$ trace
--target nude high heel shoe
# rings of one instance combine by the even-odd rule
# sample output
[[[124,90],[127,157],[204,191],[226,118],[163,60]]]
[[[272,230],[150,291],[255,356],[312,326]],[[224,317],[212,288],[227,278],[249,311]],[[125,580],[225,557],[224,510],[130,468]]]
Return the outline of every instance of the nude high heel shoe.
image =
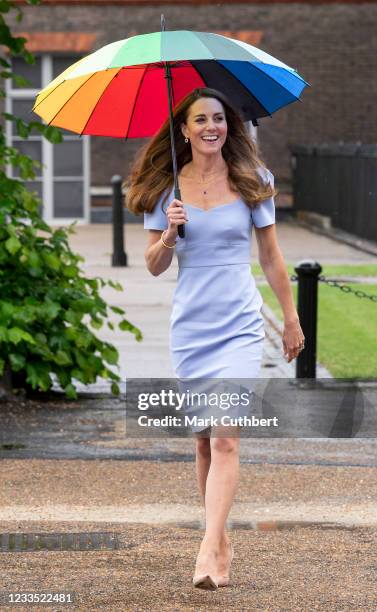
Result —
[[[212,591],[217,590],[218,586],[217,579],[209,574],[205,573],[197,574],[195,572],[192,580],[195,587]]]
[[[193,577],[193,585],[198,588],[209,590],[213,591],[217,589],[219,585],[215,578],[210,576],[209,574],[201,574],[203,575],[198,575]]]
[[[234,555],[234,551],[232,543],[230,543],[231,555],[229,566],[229,570],[228,574],[218,577],[217,580],[218,587],[224,587],[229,585],[230,579],[230,567],[233,560]]]

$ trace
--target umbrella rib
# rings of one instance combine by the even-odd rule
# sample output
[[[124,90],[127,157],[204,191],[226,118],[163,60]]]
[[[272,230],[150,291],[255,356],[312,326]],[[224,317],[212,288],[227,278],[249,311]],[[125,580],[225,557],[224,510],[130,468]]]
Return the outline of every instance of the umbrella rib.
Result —
[[[120,68],[109,82],[94,106],[81,132],[80,133],[80,137],[82,137],[84,131],[94,112],[103,94],[112,82],[118,75],[121,69],[122,68]],[[93,76],[99,72],[95,72]],[[104,70],[106,71],[109,69],[107,68]]]
[[[126,135],[124,139],[125,140],[127,140],[135,110],[135,109],[137,102],[146,73],[148,69],[147,65],[146,67],[145,65],[143,74],[139,82],[139,83],[136,95],[130,118],[128,124]]]
[[[255,93],[251,93],[260,105],[266,112],[268,115],[268,116],[272,117],[272,115],[270,112],[260,100]],[[250,95],[251,92],[247,88],[243,83],[244,82],[240,81],[237,77],[235,77],[248,93]],[[234,76],[232,72],[222,64],[221,64],[226,71]]]
[[[53,93],[57,88],[63,84],[64,84],[65,80],[56,85],[45,97],[32,108],[32,112],[33,111]],[[36,95],[36,99],[40,94],[41,92],[40,92]]]
[[[72,79],[64,79],[64,80],[57,84],[38,104],[34,105],[32,111],[43,102],[60,86]],[[87,80],[77,89],[77,91],[91,79],[98,71],[96,71],[88,76]],[[36,96],[36,98],[40,95],[43,90],[43,88]],[[81,77],[77,77],[75,78],[79,78]],[[104,69],[107,70],[108,68]],[[118,69],[121,70],[121,68]]]
[[[249,62],[252,66],[253,67],[263,73],[263,75],[267,77],[274,82],[275,85],[277,85],[286,92],[290,90],[288,90],[282,85],[272,77],[268,74],[266,73],[257,66],[252,62]],[[266,111],[271,118],[273,116],[272,115],[264,106],[260,101],[258,97],[254,94],[255,99],[259,101],[258,102]],[[303,101],[301,99],[290,92],[289,92],[295,100]],[[232,74],[228,69],[221,64],[226,70]],[[267,64],[265,65],[269,65],[271,64]],[[294,100],[290,101],[293,102]]]
[[[238,81],[239,85],[244,89],[248,96],[252,93],[248,90],[246,86],[225,66],[222,64],[220,64],[225,71]],[[268,115],[268,116],[272,117],[271,113],[268,110],[252,92],[253,96],[260,106],[265,110]],[[194,63],[193,65],[203,79],[205,82],[205,80],[202,74],[198,68]],[[213,61],[218,62],[218,60],[210,60],[208,61]]]
[[[283,89],[284,89],[285,92],[290,91],[282,85],[271,76],[267,73],[262,70],[252,62],[250,62],[253,66],[255,68],[261,72],[270,79],[277,85]],[[290,92],[289,92],[292,96],[294,98],[301,101],[301,99]],[[295,77],[297,78],[301,81],[301,77]],[[266,62],[266,65],[270,65],[272,64],[267,64]],[[305,81],[304,81],[305,83],[307,82]]]
[[[85,82],[81,84],[71,97],[62,105],[58,111],[47,124],[48,125],[52,124],[51,123],[55,118],[68,103],[68,102],[72,100],[72,99],[77,93],[90,79],[94,77],[96,73],[93,73]],[[67,81],[63,81],[63,83],[65,82]],[[73,131],[75,130],[71,130],[69,131]],[[66,128],[61,128],[64,129]]]
[[[74,93],[63,105],[47,124],[48,125],[52,124],[51,123],[60,112],[65,106],[80,89],[96,74],[94,72],[93,74],[89,76],[85,82],[80,85],[80,86]],[[42,102],[61,85],[63,85],[68,80],[64,80],[61,84],[60,82],[59,85],[50,92],[41,102]],[[64,129],[66,128],[62,128],[60,129]],[[74,130],[69,130],[72,131]]]

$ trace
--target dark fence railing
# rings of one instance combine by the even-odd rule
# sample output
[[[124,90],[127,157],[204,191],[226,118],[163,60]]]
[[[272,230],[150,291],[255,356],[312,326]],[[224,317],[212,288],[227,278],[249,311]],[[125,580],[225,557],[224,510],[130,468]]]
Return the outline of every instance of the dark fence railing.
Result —
[[[305,339],[305,348],[299,354],[296,361],[296,378],[316,378],[317,332],[318,320],[317,322],[318,302],[318,283],[321,282],[328,286],[337,288],[342,291],[342,295],[350,293],[362,299],[368,299],[377,305],[377,294],[367,293],[361,290],[334,279],[330,279],[320,274],[322,267],[317,261],[307,259],[299,262],[294,269],[297,274],[289,276],[291,281],[298,281],[297,296],[297,310],[300,322]]]
[[[293,176],[293,208],[294,212],[303,211],[319,214],[329,218],[332,226],[365,239],[377,242],[377,144],[364,145],[360,144],[324,144],[322,145],[304,145],[291,147]]]

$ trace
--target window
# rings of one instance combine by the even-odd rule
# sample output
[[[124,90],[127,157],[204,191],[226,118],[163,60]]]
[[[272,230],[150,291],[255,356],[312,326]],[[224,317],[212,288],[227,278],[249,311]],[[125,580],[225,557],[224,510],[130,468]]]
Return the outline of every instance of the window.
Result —
[[[7,144],[16,148],[21,152],[42,163],[43,167],[37,170],[35,180],[24,181],[30,190],[36,191],[42,202],[42,215],[47,222],[69,222],[76,220],[88,222],[89,218],[89,136],[81,136],[62,129],[63,142],[59,144],[50,143],[34,128],[28,139],[24,140],[18,136],[14,123],[6,122]],[[36,57],[35,64],[28,64],[21,58],[11,58],[13,72],[26,78],[31,83],[26,87],[19,88],[13,79],[6,82],[6,111],[29,122],[42,120],[32,110],[37,93],[70,65],[78,60],[80,56],[42,54]],[[7,169],[8,176],[19,178],[19,170],[10,165]]]

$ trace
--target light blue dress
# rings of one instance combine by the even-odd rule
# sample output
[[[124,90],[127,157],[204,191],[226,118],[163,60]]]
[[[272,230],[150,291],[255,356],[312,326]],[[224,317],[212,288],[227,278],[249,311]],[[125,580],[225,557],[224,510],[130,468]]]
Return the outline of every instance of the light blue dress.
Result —
[[[170,353],[175,375],[179,378],[205,379],[218,378],[226,379],[247,378],[257,378],[260,370],[265,333],[261,309],[263,301],[250,270],[252,226],[263,227],[275,223],[275,206],[273,197],[263,201],[252,211],[240,197],[231,202],[222,204],[205,211],[192,204],[184,204],[188,215],[188,221],[185,225],[185,239],[177,238],[176,252],[179,268],[170,321]],[[163,207],[161,198],[152,212],[144,214],[144,229],[163,230],[168,228],[166,209],[174,197],[173,187]],[[269,170],[260,167],[259,174],[264,182],[274,184],[274,177]]]

